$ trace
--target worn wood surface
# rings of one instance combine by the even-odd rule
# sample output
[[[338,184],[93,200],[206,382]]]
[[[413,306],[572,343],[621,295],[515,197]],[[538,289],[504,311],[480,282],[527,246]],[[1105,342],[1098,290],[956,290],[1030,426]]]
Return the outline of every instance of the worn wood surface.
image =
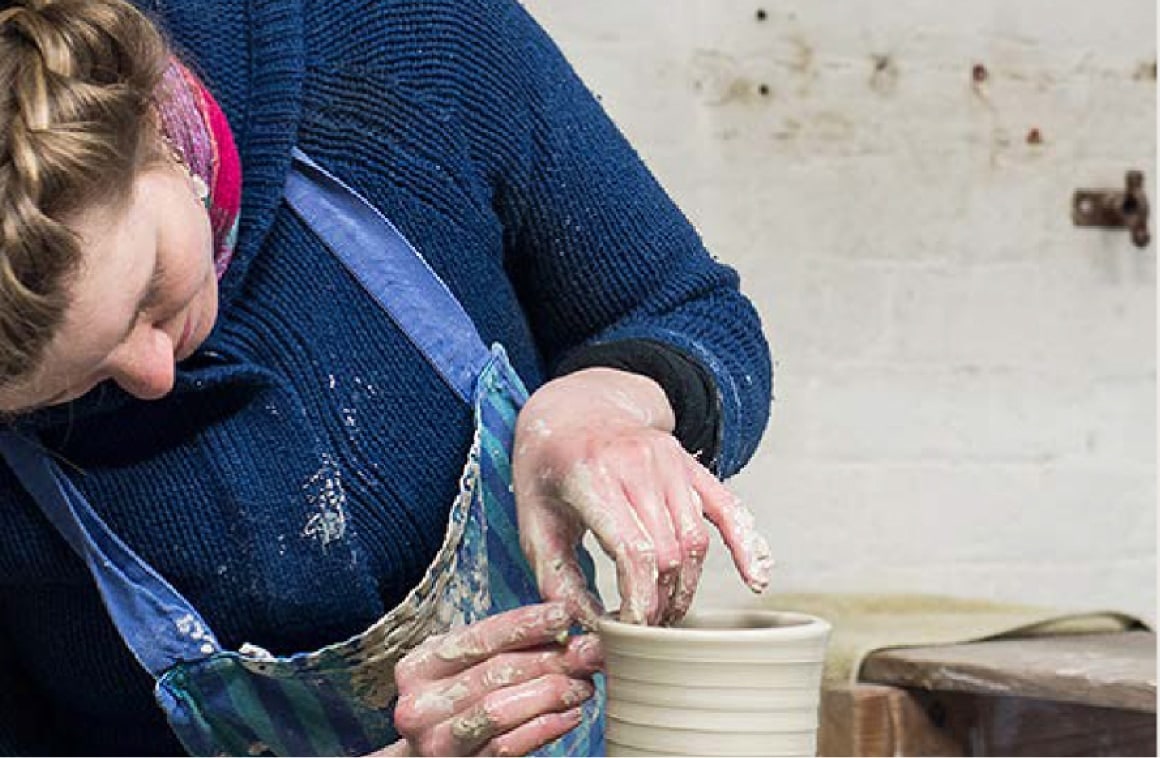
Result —
[[[822,692],[818,738],[818,756],[961,756],[965,754],[960,740],[933,723],[922,702],[912,693],[900,688],[870,684],[859,684],[849,687],[827,688]]]
[[[1000,756],[1156,756],[1156,715],[1142,711],[1096,707],[1065,702],[1018,697],[1002,697],[954,692],[913,692],[915,703],[921,705],[951,743],[961,745],[965,755]],[[908,746],[903,744],[895,755],[931,755],[923,752],[905,752]]]
[[[997,640],[947,646],[896,649],[877,652],[867,658],[859,674],[862,681],[921,689],[1042,699],[1094,706],[1156,713],[1156,633],[1146,631]]]
[[[1140,711],[1097,707],[1057,701],[959,692],[915,690],[875,684],[858,685],[823,689],[817,755],[821,756],[1156,756],[1156,715]]]

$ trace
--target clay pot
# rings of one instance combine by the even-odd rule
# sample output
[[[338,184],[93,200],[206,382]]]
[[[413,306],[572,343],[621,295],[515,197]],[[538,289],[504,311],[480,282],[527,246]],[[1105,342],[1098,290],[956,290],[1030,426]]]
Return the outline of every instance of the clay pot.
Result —
[[[602,618],[599,629],[605,653],[608,694],[606,741],[609,756],[687,755],[692,756],[815,756],[822,668],[830,624],[806,614],[755,610],[723,611],[693,613],[675,627],[644,627]]]

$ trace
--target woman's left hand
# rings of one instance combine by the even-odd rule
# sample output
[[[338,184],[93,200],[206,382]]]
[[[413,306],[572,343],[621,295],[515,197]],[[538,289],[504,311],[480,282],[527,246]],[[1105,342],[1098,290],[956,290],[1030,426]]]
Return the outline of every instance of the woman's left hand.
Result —
[[[378,756],[524,755],[578,726],[582,718],[581,704],[595,693],[591,677],[603,666],[603,654],[596,636],[567,637],[574,619],[561,602],[520,607],[429,638],[397,663],[395,674],[399,695],[394,716],[395,726],[403,739],[377,752]]]
[[[694,597],[710,538],[705,518],[718,529],[743,580],[758,593],[768,584],[772,562],[767,542],[755,529],[751,512],[673,438],[674,414],[661,387],[648,377],[608,368],[589,368],[548,382],[530,397],[517,422],[513,471],[521,543],[546,600],[562,600],[589,626],[603,610],[588,592],[574,551],[589,528],[603,549],[615,562],[621,602],[620,619],[633,623],[672,623],[685,615]]]

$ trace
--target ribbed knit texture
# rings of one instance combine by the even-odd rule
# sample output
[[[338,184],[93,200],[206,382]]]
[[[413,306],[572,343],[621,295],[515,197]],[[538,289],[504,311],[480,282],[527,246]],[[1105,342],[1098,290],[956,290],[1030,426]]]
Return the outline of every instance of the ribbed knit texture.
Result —
[[[701,363],[716,379],[722,410],[720,472],[731,475],[752,455],[768,418],[770,363],[756,312],[738,291],[735,272],[712,261],[699,240],[544,34],[512,0],[382,0],[376,3],[316,3],[204,0],[156,2],[169,34],[221,103],[234,129],[245,174],[239,247],[223,280],[220,325],[200,352],[181,366],[176,389],[167,399],[143,404],[107,386],[67,408],[42,414],[24,426],[60,453],[78,485],[119,535],[193,601],[228,647],[249,641],[280,653],[315,648],[358,632],[403,596],[436,550],[470,440],[471,416],[387,318],[280,200],[294,141],[374,202],[414,243],[463,303],[487,342],[502,342],[531,389],[567,354],[594,342],[633,338],[665,342]],[[152,701],[148,680],[113,634],[90,577],[1,465],[0,644],[0,752],[158,754],[179,749]]]

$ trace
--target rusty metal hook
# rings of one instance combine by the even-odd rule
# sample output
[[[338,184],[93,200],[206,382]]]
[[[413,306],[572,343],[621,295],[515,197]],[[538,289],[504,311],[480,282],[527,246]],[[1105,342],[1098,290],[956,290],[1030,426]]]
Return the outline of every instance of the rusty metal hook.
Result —
[[[1095,189],[1080,189],[1073,194],[1072,211],[1073,223],[1078,226],[1128,229],[1133,243],[1140,248],[1146,247],[1151,241],[1148,223],[1150,207],[1144,188],[1144,174],[1137,170],[1130,170],[1125,175],[1125,190]]]
[[[1121,206],[1133,242],[1139,247],[1146,247],[1150,241],[1150,234],[1148,228],[1148,221],[1150,208],[1143,184],[1143,173],[1139,171],[1129,171],[1126,176],[1126,191]]]

